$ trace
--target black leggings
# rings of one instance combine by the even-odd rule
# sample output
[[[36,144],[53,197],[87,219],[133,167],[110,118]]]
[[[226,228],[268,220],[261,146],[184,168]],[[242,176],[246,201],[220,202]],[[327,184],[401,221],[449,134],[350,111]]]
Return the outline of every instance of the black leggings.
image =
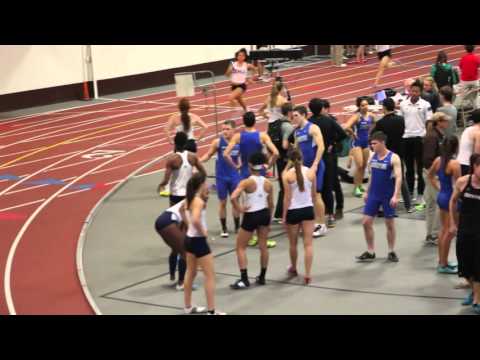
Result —
[[[405,209],[408,210],[411,208],[411,202],[410,193],[407,184],[405,180],[405,168],[403,158],[401,161],[402,178],[401,193],[404,203]]]
[[[338,210],[343,210],[344,206],[344,199],[343,190],[341,186],[338,170],[338,157],[335,153],[334,155],[334,159],[335,173],[333,181],[333,190],[335,194],[336,208]]]
[[[334,202],[333,192],[334,188],[334,180],[336,176],[338,179],[338,174],[335,159],[335,155],[331,153],[325,153],[323,158],[325,165],[324,179],[322,191],[322,198],[325,204],[326,214],[330,215],[333,214]]]
[[[405,150],[405,154],[406,178],[409,192],[413,195],[415,184],[415,174],[417,177],[417,191],[419,195],[423,195],[425,187],[425,183],[423,177],[423,139],[420,137],[416,137],[412,138],[404,138]]]

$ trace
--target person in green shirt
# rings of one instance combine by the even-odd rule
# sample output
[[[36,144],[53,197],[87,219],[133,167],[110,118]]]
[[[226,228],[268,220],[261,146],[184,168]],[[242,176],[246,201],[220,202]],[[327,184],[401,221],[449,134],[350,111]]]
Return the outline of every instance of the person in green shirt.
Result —
[[[430,73],[439,89],[447,85],[451,87],[459,82],[459,77],[457,71],[453,69],[452,65],[448,64],[448,60],[447,55],[444,51],[440,51],[437,56],[436,63],[432,65]]]

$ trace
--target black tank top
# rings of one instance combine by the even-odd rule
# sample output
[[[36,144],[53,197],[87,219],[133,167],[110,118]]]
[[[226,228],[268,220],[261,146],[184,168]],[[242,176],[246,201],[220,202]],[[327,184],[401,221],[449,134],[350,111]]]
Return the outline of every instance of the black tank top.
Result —
[[[480,232],[480,223],[478,214],[480,213],[480,187],[478,190],[472,186],[472,175],[469,175],[468,183],[461,195],[461,206],[459,216],[459,232],[471,234]]]

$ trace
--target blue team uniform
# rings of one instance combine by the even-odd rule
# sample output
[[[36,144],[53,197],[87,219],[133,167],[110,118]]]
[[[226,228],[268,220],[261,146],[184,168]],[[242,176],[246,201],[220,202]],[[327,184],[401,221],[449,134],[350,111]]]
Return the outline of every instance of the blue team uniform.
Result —
[[[355,140],[353,144],[354,147],[360,147],[364,149],[369,147],[369,132],[373,125],[373,117],[363,118],[360,114],[360,118],[356,125],[355,124],[357,138]]]
[[[371,182],[368,191],[368,197],[365,205],[364,214],[373,217],[377,215],[380,205],[383,209],[385,218],[391,218],[395,217],[395,209],[390,206],[390,202],[395,190],[395,179],[393,170],[392,159],[393,153],[390,151],[384,159],[381,161],[375,153],[370,162],[371,170]]]
[[[451,175],[449,176],[445,173],[446,167],[443,163],[437,173],[440,183],[440,191],[437,197],[437,203],[440,209],[447,211],[449,210],[449,203],[453,192],[452,177]]]
[[[303,157],[303,165],[307,167],[311,167],[315,159],[317,151],[317,147],[313,138],[309,133],[310,127],[314,124],[309,122],[302,128],[296,129],[294,135],[299,148],[301,150]],[[319,193],[322,191],[324,178],[325,166],[323,159],[319,163],[316,176],[317,178],[317,192]]]
[[[236,168],[232,167],[224,158],[223,154],[228,144],[222,135],[220,138],[219,145],[217,150],[216,171],[216,186],[218,198],[221,200],[225,200],[229,194],[231,194],[235,189],[240,181],[240,176]],[[231,158],[235,164],[238,164],[239,152],[240,147],[237,143],[234,147],[230,154]]]
[[[260,139],[260,132],[256,131],[252,132],[242,131],[240,134],[240,140],[239,147],[242,164],[240,171],[240,178],[243,179],[250,177],[250,172],[249,168],[248,161],[251,155],[258,152],[262,152],[263,146]],[[266,171],[262,170],[260,175],[265,176],[266,175]]]

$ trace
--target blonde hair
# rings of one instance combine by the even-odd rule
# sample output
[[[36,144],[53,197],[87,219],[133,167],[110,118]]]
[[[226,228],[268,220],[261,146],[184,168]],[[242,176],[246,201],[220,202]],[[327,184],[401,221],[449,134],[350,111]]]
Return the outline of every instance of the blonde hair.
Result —
[[[436,92],[438,93],[438,88],[436,83],[432,76],[427,76],[422,78],[423,83],[427,82],[425,81],[431,82],[432,86],[432,89]]]
[[[275,107],[277,100],[278,96],[282,90],[283,88],[283,83],[279,81],[275,81],[273,84],[270,95],[270,106],[271,108]]]

